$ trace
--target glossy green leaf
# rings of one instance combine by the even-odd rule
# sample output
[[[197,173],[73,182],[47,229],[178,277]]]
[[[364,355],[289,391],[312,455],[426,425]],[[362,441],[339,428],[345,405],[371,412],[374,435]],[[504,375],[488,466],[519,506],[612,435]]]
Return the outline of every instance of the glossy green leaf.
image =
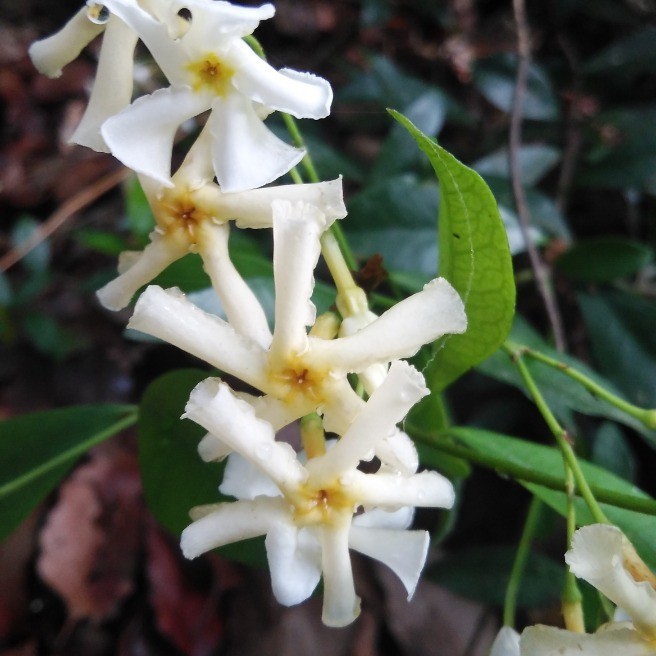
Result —
[[[204,463],[197,452],[198,443],[206,431],[189,420],[180,418],[192,389],[201,381],[208,377],[208,372],[195,369],[180,369],[161,376],[148,387],[142,399],[139,420],[139,450],[142,479],[146,501],[152,513],[176,538],[190,522],[189,511],[193,506],[220,502],[228,499],[217,491],[222,478],[225,463]],[[247,541],[221,549],[222,553],[254,564],[263,563],[263,546],[260,541]]]
[[[604,374],[625,393],[629,400],[642,407],[656,408],[656,305],[651,301],[621,292],[608,292],[595,294],[579,294],[578,298],[590,339],[595,362],[599,369]]]
[[[639,242],[625,238],[617,237],[599,237],[579,241],[554,261],[557,269],[571,278],[586,282],[610,282],[623,277],[634,276],[653,260],[653,252],[651,248]]]
[[[503,606],[505,594],[516,553],[516,547],[487,545],[483,547],[471,547],[456,551],[428,568],[426,572],[427,577],[454,593],[480,602],[487,605]],[[533,608],[546,605],[559,600],[564,580],[564,563],[558,563],[548,557],[536,552],[529,554],[518,595],[517,604],[519,608]]]
[[[537,385],[551,409],[563,423],[568,424],[571,411],[579,412],[587,415],[603,417],[614,420],[634,429],[649,439],[652,444],[656,444],[656,431],[647,429],[641,422],[614,407],[607,402],[594,396],[575,381],[556,369],[526,357],[525,362]],[[514,344],[527,346],[558,360],[580,371],[596,382],[621,398],[627,398],[613,382],[593,370],[583,362],[569,355],[559,353],[543,340],[541,336],[517,314],[509,338]],[[497,352],[479,365],[477,369],[488,376],[515,386],[528,395],[520,375],[508,355],[503,352]]]
[[[516,438],[473,428],[458,427],[449,430],[449,434],[458,442],[466,445],[476,452],[492,456],[521,467],[529,474],[534,474],[536,478],[543,475],[555,477],[564,481],[564,471],[561,453],[557,448],[540,445]],[[656,569],[656,514],[648,514],[625,509],[605,503],[601,507],[610,520],[618,525],[632,541],[643,557],[652,567]],[[579,459],[580,464],[586,479],[593,490],[600,490],[611,494],[616,493],[630,499],[654,501],[651,497],[630,483],[601,468]],[[536,484],[522,482],[526,487],[562,515],[566,515],[566,494]],[[592,523],[592,519],[583,501],[576,499],[578,525]]]
[[[433,391],[440,391],[474,365],[480,362],[496,350],[505,339],[510,329],[515,303],[515,289],[512,265],[505,229],[494,198],[486,184],[478,174],[461,163],[431,139],[422,133],[403,116],[392,111],[392,115],[408,130],[428,157],[440,182],[440,201],[438,226],[439,262],[438,272],[450,282],[463,298],[468,319],[468,328],[465,334],[445,337],[436,344],[434,357],[424,373]]]
[[[605,422],[595,431],[591,455],[592,461],[602,467],[628,481],[635,482],[638,470],[638,464],[629,443],[622,430],[617,424],[610,422]]]
[[[0,422],[0,538],[5,538],[38,504],[60,481],[82,455],[92,447],[136,422],[136,414],[133,406],[111,405],[88,405],[35,413],[8,419]]]

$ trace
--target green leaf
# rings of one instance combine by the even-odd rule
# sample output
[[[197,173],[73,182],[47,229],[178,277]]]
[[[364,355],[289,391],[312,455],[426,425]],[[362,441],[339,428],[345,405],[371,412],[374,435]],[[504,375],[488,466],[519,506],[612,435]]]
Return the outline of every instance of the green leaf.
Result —
[[[42,273],[47,270],[50,259],[50,244],[48,240],[42,240],[21,259],[22,264],[33,273]],[[32,239],[39,231],[40,225],[34,218],[28,215],[23,215],[19,217],[14,226],[11,235],[11,243],[13,248],[19,248],[26,242]]]
[[[582,73],[589,75],[600,75],[607,79],[612,76],[621,77],[624,81],[640,73],[651,73],[656,59],[656,27],[648,26],[641,30],[612,44],[582,66]]]
[[[104,254],[116,256],[126,249],[126,245],[123,239],[113,232],[102,230],[85,229],[77,231],[74,236],[76,241],[87,248]]]
[[[553,146],[538,144],[531,144],[520,147],[518,154],[520,177],[522,183],[527,186],[533,186],[543,178],[556,164],[560,159],[560,151]],[[510,179],[509,157],[508,149],[504,147],[485,156],[473,163],[472,168],[485,178],[492,177]]]
[[[586,282],[611,282],[619,278],[635,275],[653,260],[653,250],[642,243],[625,238],[604,236],[580,241],[559,257],[555,262],[557,269],[572,278]]]
[[[516,438],[487,431],[463,427],[448,430],[448,435],[479,453],[492,456],[506,462],[525,468],[527,479],[530,473],[537,478],[543,475],[555,477],[562,481],[564,477],[563,461],[559,449],[540,445]],[[656,568],[656,515],[638,512],[603,503],[602,508],[607,517],[624,531],[641,555],[653,569]],[[593,491],[600,490],[611,494],[618,493],[626,498],[653,501],[651,497],[630,483],[605,470],[579,458],[579,462],[584,475]],[[562,515],[566,517],[567,507],[565,494],[539,485],[520,481],[526,487]],[[577,520],[578,525],[594,523],[582,499],[576,498]]]
[[[136,420],[135,410],[132,406],[114,405],[88,405],[36,413],[8,419],[0,423],[0,539],[7,537],[20,523],[61,480],[84,453],[97,444],[133,424]]]
[[[623,391],[630,401],[642,407],[656,408],[656,310],[654,303],[635,296],[619,292],[608,292],[595,294],[579,294],[578,299],[592,345],[593,356],[600,370],[604,374]]]
[[[562,422],[568,424],[571,410],[587,415],[603,417],[616,421],[636,430],[649,439],[652,444],[656,444],[656,431],[647,429],[641,422],[616,408],[607,402],[594,396],[575,381],[556,369],[527,357],[525,363],[550,408]],[[527,346],[576,369],[621,398],[627,398],[617,386],[579,360],[566,354],[559,353],[544,341],[539,334],[524,321],[521,316],[517,314],[509,338],[514,344]],[[480,364],[477,369],[488,376],[519,388],[530,398],[519,373],[507,354],[499,351]]]
[[[153,215],[147,198],[139,182],[138,178],[134,175],[125,185],[125,193],[126,215],[128,223],[133,234],[145,245],[149,234],[153,230],[155,223]]]
[[[591,456],[594,463],[617,475],[626,480],[635,482],[639,465],[623,432],[617,424],[610,422],[604,422],[595,432]]]
[[[154,515],[176,538],[190,522],[189,511],[194,506],[224,501],[228,498],[220,494],[217,489],[222,479],[225,463],[204,463],[198,454],[196,446],[206,431],[196,424],[186,419],[180,419],[191,391],[197,384],[208,377],[208,372],[195,369],[181,369],[166,374],[157,379],[147,388],[140,405],[139,428],[139,451],[143,485],[146,502]],[[250,540],[223,548],[222,553],[253,564],[265,563],[261,541]]]
[[[501,55],[478,61],[474,70],[473,80],[474,84],[488,101],[497,108],[507,113],[511,113],[516,79],[517,60],[514,55]],[[558,118],[559,110],[559,105],[557,97],[547,75],[543,69],[535,64],[529,67],[527,85],[522,108],[522,114],[524,118],[533,120],[550,121]]]
[[[429,566],[426,573],[429,578],[452,592],[488,605],[503,606],[505,593],[511,573],[516,551],[515,547],[495,546],[488,545],[484,547],[470,547],[450,554],[436,564]],[[534,608],[546,605],[559,599],[564,581],[564,563],[560,564],[548,557],[536,552],[529,553],[516,605],[521,608]]]
[[[465,305],[469,327],[464,335],[447,336],[437,343],[434,357],[424,373],[432,390],[440,391],[474,365],[480,362],[496,350],[505,339],[510,329],[515,303],[515,289],[511,259],[505,229],[494,198],[486,184],[478,174],[461,163],[431,139],[422,133],[403,116],[392,110],[390,114],[408,130],[428,157],[440,181],[439,236],[439,274],[447,279],[459,293]]]

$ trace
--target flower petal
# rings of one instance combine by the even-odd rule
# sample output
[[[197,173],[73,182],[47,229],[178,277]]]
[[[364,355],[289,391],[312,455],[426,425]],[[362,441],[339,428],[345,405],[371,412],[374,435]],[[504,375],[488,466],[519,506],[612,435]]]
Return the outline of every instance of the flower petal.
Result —
[[[300,202],[292,204],[288,201],[277,200],[272,203],[274,251],[273,261],[275,289],[275,315],[274,334],[270,352],[270,362],[285,362],[290,357],[302,354],[307,350],[307,339],[306,327],[314,323],[316,311],[310,299],[314,285],[313,272],[320,254],[320,237],[325,225],[324,215],[314,206],[307,203]]]
[[[237,93],[229,93],[224,97],[216,97],[212,103],[212,111],[208,120],[213,138],[213,160],[216,176],[222,190],[227,193],[242,191],[259,187],[275,180],[287,172],[301,160],[306,151],[293,147],[276,137],[265,125],[257,115],[250,100]]]
[[[350,557],[348,549],[350,522],[350,517],[348,522],[335,526],[321,525],[322,566],[324,589],[322,620],[325,625],[333,627],[343,627],[353,622],[360,613],[360,600],[355,593]]]
[[[235,87],[251,100],[270,108],[288,113],[298,118],[322,119],[329,115],[332,98],[332,90],[330,84],[324,79],[308,73],[303,73],[287,69],[277,71],[261,58],[244,41],[234,41],[226,54],[227,61],[231,62],[236,70],[233,80]]]
[[[325,385],[327,392],[325,399],[320,411],[323,415],[324,427],[326,431],[342,435],[347,431],[349,426],[365,405],[365,401],[353,390],[345,376],[336,376]]]
[[[363,505],[368,506],[396,507],[403,506],[451,508],[455,499],[455,494],[451,482],[439,473],[432,471],[426,471],[407,477],[399,474],[381,472],[374,474],[367,474],[357,471],[348,473],[352,480],[348,491]]]
[[[204,462],[218,462],[222,461],[233,452],[233,449],[220,439],[211,433],[207,433],[200,441],[197,448],[200,456]]]
[[[195,306],[178,290],[167,290],[151,285],[140,295],[128,327],[144,332],[172,344],[259,389],[266,388],[268,380],[265,353],[251,340],[237,333],[229,324],[218,317],[207,314]]]
[[[288,606],[300,603],[309,597],[317,586],[321,577],[321,547],[312,530],[300,529],[290,522],[280,522],[271,528],[267,534],[265,544],[271,577],[273,593],[279,603]]]
[[[619,529],[611,525],[594,524],[578,529],[572,539],[572,548],[565,554],[565,559],[571,570],[577,577],[582,578],[595,587],[630,616],[637,631],[650,640],[656,640],[656,591],[648,581],[637,582],[632,575],[639,567],[646,567],[638,557],[630,543]],[[627,562],[627,557],[636,563]]]
[[[399,577],[407,591],[409,601],[413,595],[426,560],[430,539],[428,531],[418,531],[398,530],[379,528],[365,528],[353,525],[349,535],[349,547],[388,566]]]
[[[330,451],[323,455],[309,460],[307,468],[317,485],[326,485],[341,473],[355,468],[367,453],[375,449],[382,440],[394,433],[396,424],[404,418],[412,406],[428,393],[423,376],[413,367],[405,361],[394,361],[391,366],[388,374],[381,385],[371,396],[343,436]]]
[[[500,630],[495,639],[491,648],[490,656],[520,656],[520,636],[514,628],[507,626],[503,626]]]
[[[183,416],[197,423],[223,441],[235,451],[254,464],[276,484],[281,490],[298,485],[306,478],[306,472],[297,460],[295,452],[289,444],[275,441],[275,435],[271,425],[256,416],[253,408],[246,401],[236,398],[228,386],[217,379],[207,379],[196,386],[191,394]]]
[[[234,451],[229,457],[224,472],[222,482],[218,490],[223,494],[232,496],[238,499],[254,499],[259,496],[276,497],[281,496],[281,492],[274,482],[249,460]]]
[[[529,627],[523,631],[520,640],[520,654],[531,656],[654,656],[654,647],[647,642],[641,639],[637,632],[630,629],[622,629],[603,631],[593,634],[576,633],[553,627],[539,625]]]
[[[107,24],[102,44],[93,88],[84,115],[70,139],[71,142],[91,148],[99,152],[110,152],[100,133],[102,124],[109,118],[129,106],[132,98],[133,85],[134,51],[138,37],[132,29],[115,16],[111,16]]]
[[[150,282],[170,264],[185,255],[188,251],[188,245],[176,239],[155,232],[151,233],[151,241],[137,257],[132,259],[131,265],[116,278],[97,291],[97,295],[102,305],[108,309],[115,311],[119,310],[127,306],[138,289]]]
[[[413,507],[407,506],[392,511],[376,508],[366,511],[354,517],[352,522],[353,526],[363,528],[395,529],[399,530],[408,528],[412,522],[415,511]]]
[[[465,331],[467,324],[463,303],[455,290],[446,280],[439,278],[428,283],[423,290],[403,300],[381,315],[378,319],[351,336],[330,340],[321,340],[310,338],[313,364],[347,372],[358,372],[377,362],[388,362],[395,359],[410,357],[416,353],[422,345],[431,343],[443,335],[449,333],[461,333]]]
[[[205,269],[220,300],[229,322],[238,332],[248,337],[264,349],[270,347],[272,336],[263,307],[233,264],[228,251],[229,224],[216,224],[205,221],[199,228],[199,236],[198,245]]]
[[[336,220],[344,218],[346,214],[343,198],[342,182],[339,178],[334,180],[317,183],[282,185],[233,193],[223,193],[218,203],[220,220],[235,219],[238,227],[245,228],[267,228],[273,226],[273,217],[271,204],[275,200],[286,200],[292,202],[304,201],[317,207],[324,215],[326,219],[326,228]]]
[[[411,475],[417,472],[419,464],[418,453],[413,441],[405,432],[397,429],[393,434],[380,442],[376,447],[375,454],[380,459],[383,464],[404,475]]]
[[[181,550],[186,558],[192,559],[206,552],[224,545],[265,534],[269,530],[279,522],[288,521],[288,512],[284,500],[276,498],[261,497],[252,501],[240,501],[218,504],[215,510],[195,521],[181,532]]]
[[[199,114],[209,108],[211,100],[207,94],[193,92],[190,87],[178,86],[158,90],[151,94],[138,99],[118,114],[111,117],[102,125],[101,134],[113,155],[129,168],[146,175],[169,187],[173,186],[170,177],[171,155],[175,134],[181,123]]]
[[[39,72],[53,78],[59,77],[64,66],[76,58],[84,47],[105,29],[105,25],[95,23],[89,19],[85,5],[57,32],[49,37],[35,42],[29,47],[29,54],[35,66]]]
[[[175,186],[185,187],[194,191],[202,189],[211,189],[212,193],[208,194],[207,204],[216,205],[216,199],[223,195],[215,184],[210,184],[214,177],[211,149],[212,149],[212,136],[207,122],[187,153],[181,165],[172,177]]]

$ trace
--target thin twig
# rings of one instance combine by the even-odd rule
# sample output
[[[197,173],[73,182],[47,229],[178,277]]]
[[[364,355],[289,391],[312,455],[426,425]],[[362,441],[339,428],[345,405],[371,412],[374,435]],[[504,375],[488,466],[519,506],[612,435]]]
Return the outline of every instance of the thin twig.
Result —
[[[68,220],[78,212],[93,202],[105,193],[119,184],[131,174],[131,170],[120,168],[109,173],[67,200],[27,239],[5,254],[0,260],[0,272],[4,272],[17,263],[41,243],[48,238]]]
[[[511,183],[521,231],[526,244],[529,257],[539,291],[542,297],[551,327],[556,347],[559,351],[564,351],[566,346],[562,322],[546,267],[530,235],[530,220],[528,208],[521,180],[519,156],[522,136],[522,107],[526,89],[530,54],[529,30],[526,17],[524,0],[512,0],[518,36],[518,67],[511,114],[509,148],[509,159]]]

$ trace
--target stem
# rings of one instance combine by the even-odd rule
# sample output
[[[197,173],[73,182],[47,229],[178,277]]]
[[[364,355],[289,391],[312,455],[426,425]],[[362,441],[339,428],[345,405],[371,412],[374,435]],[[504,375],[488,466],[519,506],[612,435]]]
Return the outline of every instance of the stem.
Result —
[[[521,580],[523,575],[530,551],[531,543],[536,531],[541,512],[542,503],[538,498],[534,496],[531,501],[511,572],[506,592],[504,603],[503,622],[505,626],[514,627],[518,592]]]
[[[303,417],[300,423],[301,437],[302,443],[308,459],[320,456],[326,454],[326,449],[325,434],[321,417],[316,413],[312,413]]]
[[[522,358],[521,352],[514,351],[506,346],[504,347],[517,367],[522,378],[537,407],[555,438],[565,461],[572,471],[579,491],[597,523],[609,523],[591,491],[581,469],[576,456],[569,441],[568,434],[555,417],[538,388],[532,376]]]
[[[656,429],[656,410],[641,408],[619,397],[606,389],[586,375],[574,368],[542,353],[525,346],[515,345],[508,341],[507,345],[516,353],[527,356],[546,365],[558,370],[576,381],[595,396],[601,398],[625,413],[639,420],[648,428]]]
[[[562,598],[562,610],[566,628],[571,631],[584,632],[584,624],[582,607],[581,603],[582,599],[577,580],[567,566]],[[567,532],[567,546],[571,547],[572,538],[576,529],[576,512],[574,503],[575,489],[574,475],[568,464],[564,460],[565,474],[565,480],[567,499],[567,516],[566,520]]]
[[[565,492],[565,482],[563,478],[546,473],[538,472],[522,465],[516,463],[508,462],[505,458],[478,452],[468,447],[448,441],[448,437],[458,439],[457,427],[440,433],[429,432],[407,422],[404,425],[405,430],[418,442],[445,453],[494,470],[501,474],[522,482],[533,483],[556,491]],[[596,499],[603,503],[645,514],[656,515],[656,500],[639,498],[592,485],[591,488]]]

